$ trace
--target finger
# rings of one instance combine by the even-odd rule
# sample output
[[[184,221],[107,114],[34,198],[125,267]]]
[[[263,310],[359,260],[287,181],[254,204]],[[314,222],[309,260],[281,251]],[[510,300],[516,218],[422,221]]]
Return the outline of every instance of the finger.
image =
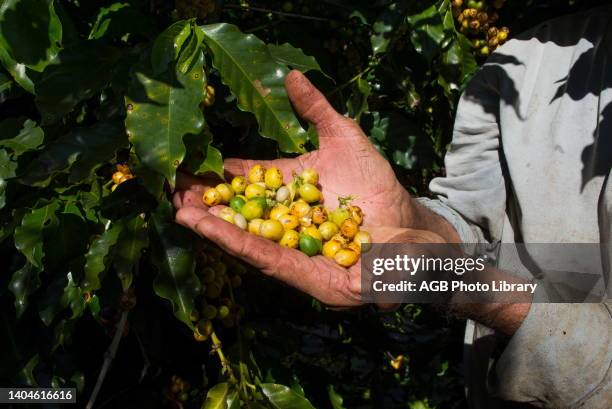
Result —
[[[183,207],[198,207],[206,210],[207,206],[202,202],[202,194],[198,192],[191,190],[182,190],[176,192],[173,196],[173,204],[176,209],[179,209]]]
[[[176,213],[176,221],[180,224],[191,229],[200,235],[209,239],[214,242],[231,255],[237,257],[259,269],[266,274],[274,277],[294,286],[301,270],[308,268],[309,258],[301,252],[283,247],[273,242],[246,232],[232,224],[216,217],[204,209],[193,207],[184,207]]]
[[[317,90],[314,86],[300,71],[293,70],[285,77],[285,86],[289,97],[297,113],[304,119],[315,125],[319,131],[324,128],[327,128],[339,122],[344,120],[344,117],[334,110],[331,105],[319,90]]]
[[[249,170],[254,166],[258,164],[265,168],[276,167],[281,170],[285,179],[285,182],[288,182],[294,173],[300,173],[304,167],[303,162],[300,158],[290,159],[282,159],[262,161],[252,160],[247,159],[229,158],[224,161],[225,173],[228,180],[236,176],[243,176],[248,175]]]

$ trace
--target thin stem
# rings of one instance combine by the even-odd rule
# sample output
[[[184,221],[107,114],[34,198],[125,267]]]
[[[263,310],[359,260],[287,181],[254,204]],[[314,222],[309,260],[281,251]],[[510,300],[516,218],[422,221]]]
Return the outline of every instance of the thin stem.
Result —
[[[328,22],[335,21],[327,18],[304,15],[295,13],[285,12],[265,8],[248,6],[235,5],[231,4],[225,4],[224,8],[236,9],[240,10],[262,12],[267,13],[274,14],[285,17],[297,18],[309,20]]]
[[[214,331],[211,333],[211,337],[213,350],[217,355],[222,366],[223,370],[227,372],[231,382],[235,384],[237,380],[230,365],[230,363],[225,356],[222,349],[222,344],[220,340]]]
[[[361,78],[364,75],[374,68],[372,67],[374,66],[368,66],[368,67],[356,75],[348,81],[342,84],[330,91],[327,95],[328,98],[343,90],[345,88]]]
[[[105,358],[96,383],[85,408],[88,409],[92,409],[93,405],[94,405],[105,378],[115,356],[127,322],[128,311],[124,311],[116,328],[116,331],[112,341],[105,355]]]

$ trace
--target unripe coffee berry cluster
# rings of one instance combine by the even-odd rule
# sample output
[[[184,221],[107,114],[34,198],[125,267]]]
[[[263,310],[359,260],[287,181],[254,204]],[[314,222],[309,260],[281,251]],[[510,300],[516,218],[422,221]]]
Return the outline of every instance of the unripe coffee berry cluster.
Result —
[[[213,320],[219,321],[225,328],[231,328],[240,320],[244,313],[244,309],[233,301],[233,290],[241,286],[242,280],[241,276],[247,272],[246,267],[237,260],[224,253],[217,247],[210,243],[202,242],[196,253],[197,270],[202,286],[199,308],[192,311],[190,319],[195,324],[194,337],[197,341],[206,341],[211,335],[213,331]]]
[[[332,212],[324,207],[322,194],[319,188],[319,175],[315,169],[305,169],[286,185],[282,171],[275,167],[266,169],[259,165],[255,165],[249,170],[248,175],[235,177],[230,184],[223,183],[204,191],[203,202],[208,206],[227,205],[218,213],[219,217],[251,233],[279,243],[283,246],[294,249],[298,249],[309,256],[322,254],[344,267],[349,267],[357,263],[361,252],[367,250],[371,242],[370,233],[360,230],[364,216],[360,208],[350,204],[350,198],[340,199],[340,206]]]
[[[131,179],[135,177],[134,176],[127,165],[117,164],[116,166],[117,172],[113,173],[112,178],[113,184],[110,191],[114,191],[117,188],[119,184]]]
[[[487,56],[499,46],[506,42],[510,32],[507,27],[498,28],[495,25],[499,19],[499,15],[497,10],[504,6],[505,0],[492,0],[490,7],[485,0],[478,1],[474,0],[465,1],[463,0],[452,0],[452,6],[453,14],[459,25],[460,32],[470,37],[473,45],[478,51],[480,55]]]

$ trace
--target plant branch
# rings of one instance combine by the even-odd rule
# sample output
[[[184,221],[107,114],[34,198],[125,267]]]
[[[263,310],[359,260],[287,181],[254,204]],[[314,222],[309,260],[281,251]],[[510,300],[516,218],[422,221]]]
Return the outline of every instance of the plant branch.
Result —
[[[96,383],[85,408],[88,409],[92,409],[105,378],[115,356],[127,322],[128,311],[123,311],[112,341],[108,349],[105,354],[105,358]]]
[[[232,383],[237,383],[237,380],[230,365],[230,364],[222,350],[222,344],[220,340],[214,331],[211,333],[212,347],[212,352],[216,353],[223,369],[223,371],[226,371]]]

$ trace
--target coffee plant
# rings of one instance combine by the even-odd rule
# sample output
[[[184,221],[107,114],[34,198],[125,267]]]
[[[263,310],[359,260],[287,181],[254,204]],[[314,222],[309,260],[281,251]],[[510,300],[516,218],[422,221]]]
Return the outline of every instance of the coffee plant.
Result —
[[[155,0],[98,1],[86,0],[1,0],[0,5],[0,187],[0,386],[76,387],[79,407],[326,408],[408,407],[414,409],[465,407],[460,374],[462,323],[448,321],[433,310],[411,304],[384,315],[368,307],[352,311],[330,311],[316,301],[270,280],[174,223],[171,195],[180,172],[224,177],[223,157],[274,158],[299,154],[317,148],[317,133],[295,116],[282,83],[291,68],[307,73],[338,110],[357,120],[412,194],[427,194],[427,181],[443,172],[443,156],[451,134],[454,110],[461,91],[484,58],[515,32],[578,6],[555,1],[368,0],[277,1]]]

